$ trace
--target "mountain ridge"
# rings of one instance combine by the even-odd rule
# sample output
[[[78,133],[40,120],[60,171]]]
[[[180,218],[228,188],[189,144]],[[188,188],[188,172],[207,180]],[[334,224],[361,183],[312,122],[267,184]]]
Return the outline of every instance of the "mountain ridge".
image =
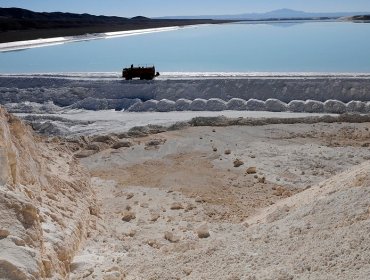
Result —
[[[369,14],[368,12],[307,12],[285,8],[281,8],[283,9],[279,9],[263,13],[245,13],[237,14],[215,15],[210,15],[188,16],[175,16],[157,17],[163,19],[198,19],[202,18],[232,20],[252,20],[285,19],[293,19],[316,18],[335,18],[355,16]]]

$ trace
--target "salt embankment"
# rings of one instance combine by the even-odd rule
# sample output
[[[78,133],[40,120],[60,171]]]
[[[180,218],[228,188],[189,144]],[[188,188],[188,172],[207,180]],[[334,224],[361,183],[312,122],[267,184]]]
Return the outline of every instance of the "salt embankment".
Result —
[[[0,279],[64,279],[68,276],[70,269],[70,263],[81,243],[87,236],[89,222],[97,212],[95,205],[95,196],[90,184],[90,178],[85,169],[81,167],[71,151],[56,142],[49,142],[34,135],[31,129],[11,114],[0,108]]]
[[[279,75],[259,76],[238,76],[184,77],[167,75],[152,81],[125,81],[120,78],[118,73],[92,73],[83,75],[79,74],[11,75],[0,75],[0,104],[6,105],[10,111],[19,112],[14,103],[29,102],[40,103],[51,102],[60,107],[67,107],[71,109],[104,110],[110,109],[136,111],[211,111],[236,110],[268,111],[277,112],[288,111],[295,112],[338,113],[351,112],[368,113],[370,109],[370,75],[364,75],[295,75],[283,76]]]
[[[370,75],[344,75],[322,76],[318,75],[276,76],[272,74],[268,76],[208,77],[191,78],[166,75],[152,81],[143,81],[137,80],[125,81],[120,78],[118,73],[114,73],[109,76],[103,73],[101,75],[91,74],[60,75],[56,74],[42,75],[0,75],[0,83],[1,103],[31,101],[41,103],[48,99],[61,106],[69,106],[88,97],[100,99],[131,99],[138,98],[142,100],[152,99],[157,100],[166,99],[174,101],[183,98],[193,100],[197,98],[209,99],[218,98],[227,101],[233,98],[240,98],[244,100],[257,99],[265,101],[270,98],[275,98],[287,103],[293,100],[305,100],[309,99],[323,102],[330,99],[338,100],[346,103],[353,100],[362,101],[369,101],[370,83]]]

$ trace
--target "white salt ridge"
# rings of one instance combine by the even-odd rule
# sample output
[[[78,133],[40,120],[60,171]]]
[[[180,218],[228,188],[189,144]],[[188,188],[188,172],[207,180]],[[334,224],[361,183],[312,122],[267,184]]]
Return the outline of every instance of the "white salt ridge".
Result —
[[[141,35],[151,33],[163,32],[170,31],[178,30],[179,29],[178,25],[173,27],[151,28],[145,29],[125,31],[98,33],[89,34],[77,36],[58,37],[52,38],[21,41],[5,43],[0,43],[0,52],[12,51],[31,48],[42,47],[74,42],[87,41],[101,39],[105,39],[130,36]]]
[[[265,101],[254,99],[245,100],[237,98],[233,98],[227,102],[221,99],[216,98],[206,99],[197,98],[192,101],[185,99],[180,99],[176,101],[172,101],[167,99],[163,99],[159,101],[155,100],[150,100],[143,102],[139,101],[127,109],[131,112],[141,112],[156,111],[160,112],[181,111],[221,111],[230,110],[245,111],[243,110],[254,111],[287,112],[286,111],[301,113],[322,113],[339,114],[356,112],[357,113],[370,113],[370,102],[352,101],[347,104],[337,100],[328,100],[324,103],[319,101],[311,100],[304,101],[302,100],[294,100],[287,104],[277,99],[270,98]]]

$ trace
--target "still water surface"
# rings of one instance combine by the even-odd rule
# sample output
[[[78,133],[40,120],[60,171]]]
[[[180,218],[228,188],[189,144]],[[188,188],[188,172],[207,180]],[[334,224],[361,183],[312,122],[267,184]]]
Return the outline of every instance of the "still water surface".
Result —
[[[216,25],[198,26],[194,28],[183,28],[174,31],[139,35],[135,36],[87,41],[8,52],[0,53],[0,73],[41,72],[83,72],[120,71],[123,66],[128,66],[132,64],[154,64],[158,71],[205,72],[339,72],[370,72],[370,24],[364,23],[336,22],[308,22],[306,23],[281,23],[251,24],[243,23]]]

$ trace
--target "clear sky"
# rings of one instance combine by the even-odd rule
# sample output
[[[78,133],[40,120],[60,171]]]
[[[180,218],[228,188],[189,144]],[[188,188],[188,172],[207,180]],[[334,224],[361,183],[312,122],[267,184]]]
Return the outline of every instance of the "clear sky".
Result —
[[[17,7],[24,8],[36,11],[57,11],[110,15],[125,16],[130,17],[140,15],[152,17],[159,16],[200,15],[231,14],[235,14],[255,12],[265,12],[277,9],[286,8],[311,12],[370,12],[370,0],[180,0],[81,0],[0,0],[0,7]]]

